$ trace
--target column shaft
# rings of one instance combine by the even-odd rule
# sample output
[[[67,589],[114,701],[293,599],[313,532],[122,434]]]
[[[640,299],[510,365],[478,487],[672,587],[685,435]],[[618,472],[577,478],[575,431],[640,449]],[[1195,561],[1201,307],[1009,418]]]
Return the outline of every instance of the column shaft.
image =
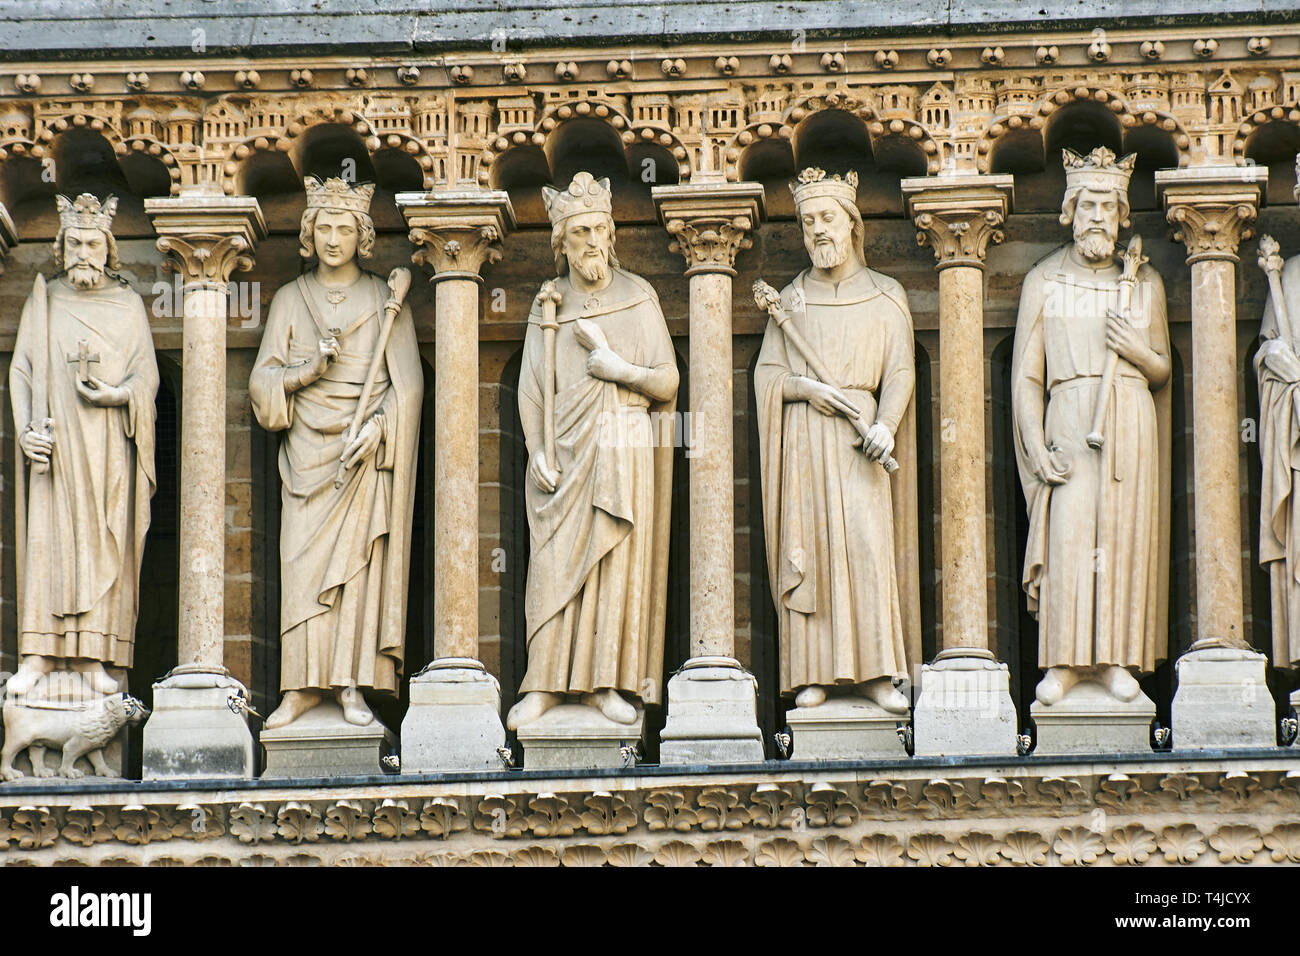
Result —
[[[943,649],[988,650],[985,466],[983,340],[983,272],[977,265],[955,264],[939,271],[940,353],[939,374],[940,408],[941,524],[943,624]]]
[[[180,458],[180,536],[178,665],[221,671],[224,667],[224,630],[226,342],[227,298],[224,282],[220,286],[204,284],[187,285],[184,292],[182,423]]]
[[[457,275],[438,282],[436,290],[435,388],[436,413],[435,418],[434,594],[436,621],[434,638],[435,658],[478,658],[478,334],[478,281]]]
[[[732,277],[726,273],[697,273],[690,277],[690,377],[689,391],[692,439],[689,482],[691,539],[690,554],[691,615],[690,644],[692,657],[734,657],[734,486],[731,310]]]
[[[1193,335],[1193,425],[1196,445],[1194,512],[1198,634],[1239,643],[1244,639],[1241,561],[1241,528],[1239,498],[1238,422],[1235,317],[1235,262],[1224,259],[1204,259],[1191,264]]]

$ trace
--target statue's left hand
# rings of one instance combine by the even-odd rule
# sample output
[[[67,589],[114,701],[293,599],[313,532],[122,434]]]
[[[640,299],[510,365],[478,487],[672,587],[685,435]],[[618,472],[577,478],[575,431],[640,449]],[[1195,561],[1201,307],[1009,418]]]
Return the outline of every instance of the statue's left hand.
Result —
[[[871,425],[867,433],[867,441],[863,449],[869,460],[878,462],[891,453],[895,444],[895,439],[893,434],[883,423],[877,422]]]
[[[343,451],[341,459],[346,469],[350,469],[356,465],[368,459],[374,455],[382,438],[382,430],[378,423],[372,418],[366,422],[357,436]]]
[[[633,366],[608,347],[601,347],[593,350],[587,359],[586,368],[589,374],[598,379],[619,383],[627,382]]]
[[[1120,357],[1140,367],[1151,350],[1131,322],[1111,311],[1108,315],[1106,333],[1106,346]]]
[[[89,404],[98,407],[113,407],[125,405],[130,401],[130,390],[123,386],[112,386],[91,374],[87,383],[78,378],[74,382],[80,398]]]

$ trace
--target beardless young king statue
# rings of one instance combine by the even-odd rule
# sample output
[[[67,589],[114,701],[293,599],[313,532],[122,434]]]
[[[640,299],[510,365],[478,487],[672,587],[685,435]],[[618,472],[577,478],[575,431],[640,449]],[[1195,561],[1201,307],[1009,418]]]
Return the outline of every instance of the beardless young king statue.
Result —
[[[279,470],[282,482],[281,571],[281,704],[266,720],[267,731],[286,727],[328,698],[336,699],[348,724],[366,726],[374,720],[362,690],[396,695],[401,672],[423,378],[410,308],[402,303],[410,277],[398,269],[388,281],[362,270],[358,261],[372,255],[376,235],[368,210],[374,186],[306,178],[308,202],[299,233],[303,257],[315,255],[319,265],[276,291],[249,386],[255,417],[265,429],[281,433]]]

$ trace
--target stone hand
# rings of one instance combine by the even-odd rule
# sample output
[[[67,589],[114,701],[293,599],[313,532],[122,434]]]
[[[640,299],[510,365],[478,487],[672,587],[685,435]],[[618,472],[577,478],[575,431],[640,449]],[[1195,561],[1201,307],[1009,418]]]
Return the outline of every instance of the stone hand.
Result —
[[[839,414],[851,419],[856,418],[859,414],[857,407],[839,390],[815,379],[801,378],[797,384],[797,394],[800,400],[806,401],[822,414],[829,416]]]
[[[44,432],[36,429],[34,425],[23,432],[19,439],[20,447],[27,458],[34,462],[48,465],[54,444],[53,423],[51,419],[45,422],[49,430]]]
[[[1142,366],[1144,357],[1149,353],[1149,348],[1129,321],[1112,311],[1107,318],[1106,347],[1134,365]]]
[[[586,371],[595,378],[616,383],[625,383],[631,377],[633,366],[607,346],[593,348],[586,362]]]
[[[579,344],[592,351],[599,349],[609,349],[609,344],[601,327],[593,321],[585,319],[576,319],[575,324],[575,337]]]
[[[318,341],[318,350],[311,360],[310,365],[313,381],[320,378],[324,373],[330,363],[339,357],[340,346],[336,338],[332,336]]]
[[[126,405],[130,399],[130,391],[124,386],[112,386],[92,375],[88,377],[88,382],[83,382],[79,377],[75,381],[76,389],[82,400],[96,407],[112,407]]]
[[[867,441],[863,450],[870,461],[878,461],[889,455],[893,450],[895,443],[894,435],[884,424],[877,422],[872,424],[867,433]]]
[[[1274,339],[1264,344],[1264,363],[1268,369],[1284,381],[1289,383],[1300,382],[1300,360],[1288,344],[1279,339]]]
[[[383,436],[382,427],[372,418],[365,423],[360,432],[347,446],[340,457],[345,469],[350,469],[356,465],[367,460],[374,455]]]
[[[545,450],[540,450],[531,457],[528,472],[528,476],[535,486],[544,492],[549,493],[555,492],[558,486],[560,471],[558,464],[553,468],[548,464]]]
[[[1071,465],[1059,449],[1053,446],[1040,446],[1036,448],[1029,448],[1028,453],[1030,457],[1033,474],[1042,482],[1049,485],[1057,485],[1064,484],[1068,479],[1072,469]]]

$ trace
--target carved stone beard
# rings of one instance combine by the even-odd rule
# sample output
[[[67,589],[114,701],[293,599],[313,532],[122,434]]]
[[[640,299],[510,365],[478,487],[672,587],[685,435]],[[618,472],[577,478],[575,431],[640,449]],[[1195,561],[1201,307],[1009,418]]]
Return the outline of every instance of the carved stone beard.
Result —
[[[609,277],[609,249],[600,248],[594,255],[584,255],[570,260],[570,266],[589,282],[596,283],[604,282]]]
[[[831,237],[821,242],[814,242],[808,250],[814,266],[821,269],[834,269],[846,261],[849,255],[849,240],[839,240]]]
[[[97,286],[101,281],[105,273],[105,269],[97,264],[86,261],[80,261],[69,267],[67,273],[70,282],[79,290],[88,290]]]
[[[1076,226],[1075,231],[1075,243],[1081,255],[1091,262],[1105,262],[1113,258],[1118,233],[1109,227],[1094,226],[1083,228]]]

